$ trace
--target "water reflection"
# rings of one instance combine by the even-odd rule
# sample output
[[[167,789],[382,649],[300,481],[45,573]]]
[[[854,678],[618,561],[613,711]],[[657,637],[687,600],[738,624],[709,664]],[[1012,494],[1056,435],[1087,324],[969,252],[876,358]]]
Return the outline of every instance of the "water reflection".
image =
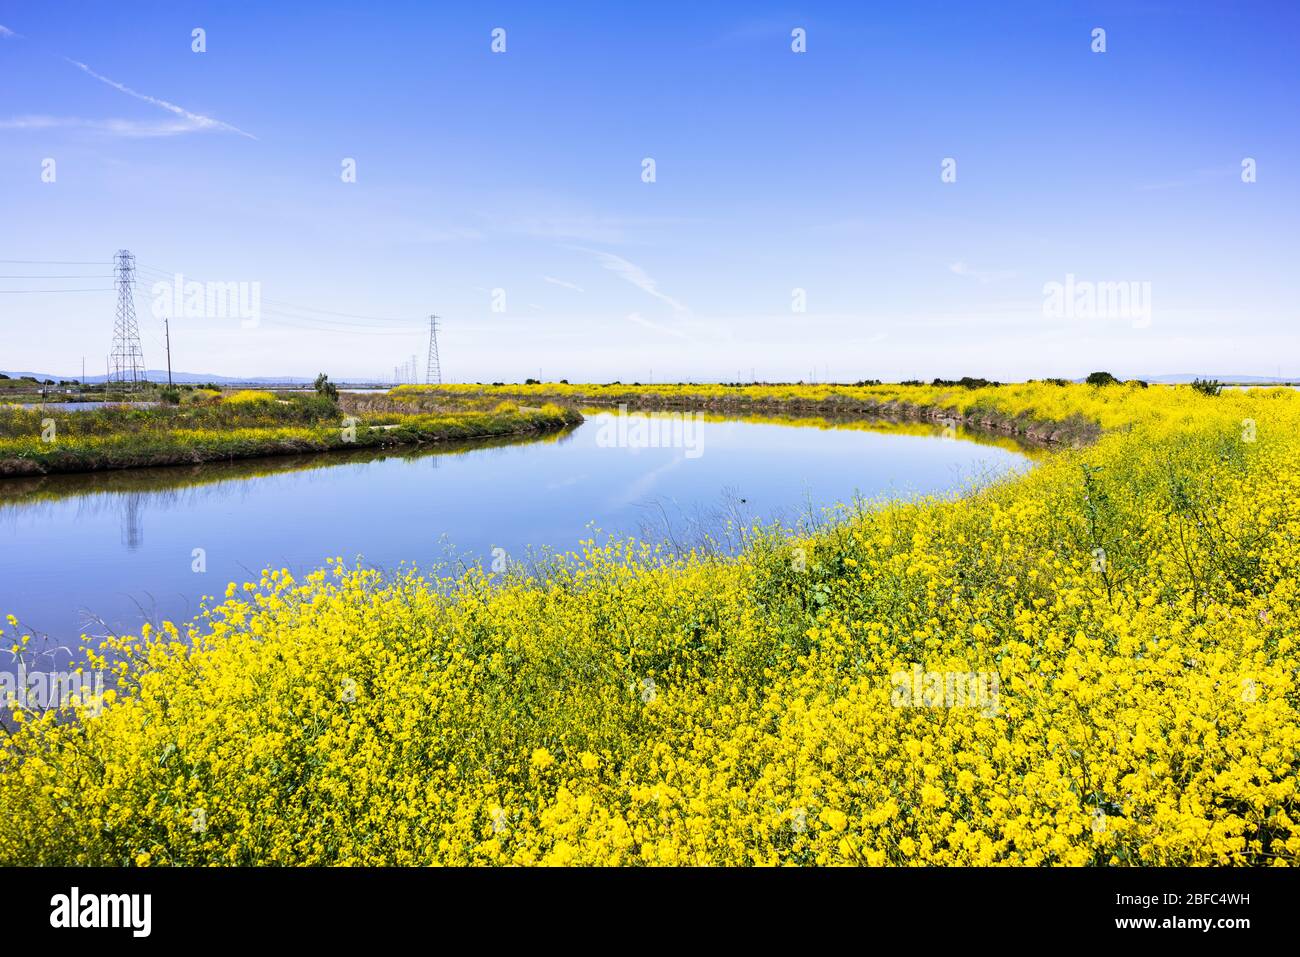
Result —
[[[0,516],[13,507],[31,508],[35,502],[77,497],[93,498],[135,492],[157,494],[156,501],[169,503],[182,502],[184,497],[165,493],[188,489],[197,494],[229,494],[234,490],[230,484],[251,478],[349,465],[396,460],[410,461],[428,459],[432,468],[437,468],[437,457],[484,450],[496,447],[549,441],[558,444],[570,436],[572,430],[540,436],[532,435],[496,437],[383,450],[370,449],[276,456],[188,465],[116,470],[88,473],[23,476],[0,479]]]
[[[874,499],[959,490],[966,483],[1025,467],[1034,451],[1003,436],[983,435],[936,423],[706,416],[698,459],[672,448],[604,448],[596,438],[609,410],[590,410],[586,424],[561,433],[495,439],[400,450],[367,450],[75,475],[0,479],[0,613],[16,613],[27,627],[66,644],[83,630],[134,632],[142,620],[186,620],[198,611],[204,596],[221,595],[228,582],[256,579],[263,567],[287,568],[297,575],[317,568],[331,555],[380,567],[489,560],[497,547],[515,560],[549,549],[567,551],[594,534],[637,535],[685,548],[712,534],[721,549],[738,548],[744,526],[775,521],[791,526],[821,520],[823,508],[861,496]],[[202,572],[192,567],[196,548],[207,557]]]

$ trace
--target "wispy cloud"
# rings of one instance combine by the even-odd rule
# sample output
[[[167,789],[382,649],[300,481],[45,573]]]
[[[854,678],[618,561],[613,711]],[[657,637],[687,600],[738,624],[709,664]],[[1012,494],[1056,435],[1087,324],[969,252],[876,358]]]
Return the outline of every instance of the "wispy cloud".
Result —
[[[0,25],[0,37],[7,38],[23,38],[23,35],[17,33],[11,29],[1,24]]]
[[[480,214],[485,228],[489,231],[569,243],[587,243],[607,245],[619,244],[625,241],[628,222],[617,217],[599,215],[534,190],[499,190],[483,200]]]
[[[778,47],[789,42],[791,28],[800,24],[791,20],[773,18],[769,19],[751,19],[740,23],[707,44],[708,46],[721,47],[736,45],[749,45],[757,43]]]
[[[169,136],[193,131],[195,127],[191,124],[181,121],[140,121],[120,119],[95,120],[73,117],[60,117],[44,115],[29,115],[0,120],[0,129],[23,130],[34,130],[64,128],[76,128],[96,130],[119,136],[152,137]]]
[[[558,286],[579,292],[584,292],[583,288],[575,283],[549,276],[543,276],[544,281]]]
[[[963,261],[957,261],[949,265],[950,272],[960,276],[974,279],[983,284],[1006,280],[1016,277],[1015,271],[1009,270],[986,270],[973,267]]]
[[[682,330],[646,319],[638,313],[630,313],[626,318],[631,322],[659,332],[689,341],[694,341],[691,336]]]
[[[385,221],[382,225],[377,227],[386,238],[417,243],[460,243],[477,242],[483,239],[483,233],[477,229],[454,226],[442,228],[417,222],[404,224],[406,232],[401,231],[389,221]]]
[[[1203,168],[1194,171],[1178,179],[1166,181],[1149,183],[1139,186],[1139,190],[1148,191],[1185,188],[1191,186],[1202,185],[1217,180],[1230,178],[1240,171],[1236,168],[1209,169]]]
[[[184,119],[184,127],[176,132],[204,130],[220,130],[234,133],[256,140],[256,136],[233,125],[202,114],[194,113],[168,101],[139,92],[121,83],[96,72],[84,63],[64,57],[64,59],[95,79],[131,97],[158,107]]]
[[[678,451],[674,453],[673,458],[667,462],[640,476],[626,486],[622,493],[616,496],[613,501],[620,504],[633,504],[642,502],[649,491],[665,473],[678,468],[687,461],[686,453]]]
[[[594,255],[603,267],[643,291],[667,304],[677,313],[685,313],[690,311],[684,304],[660,291],[656,282],[642,268],[627,260],[614,254],[595,250],[583,250]]]

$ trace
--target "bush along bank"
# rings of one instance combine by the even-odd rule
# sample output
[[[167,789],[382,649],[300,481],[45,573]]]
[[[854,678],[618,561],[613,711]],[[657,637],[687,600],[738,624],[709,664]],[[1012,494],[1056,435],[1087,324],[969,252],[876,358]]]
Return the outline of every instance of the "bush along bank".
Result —
[[[433,414],[348,415],[327,399],[296,397],[284,401],[265,392],[252,399],[230,399],[210,411],[161,407],[148,409],[112,408],[59,415],[52,410],[0,409],[0,477],[186,464],[276,455],[410,445],[553,431],[580,423],[581,414],[552,404],[526,410],[505,402],[490,410],[451,410]]]
[[[971,385],[948,383],[937,385],[740,385],[700,384],[650,385],[541,383],[492,385],[398,386],[389,393],[392,400],[416,406],[453,401],[487,402],[502,398],[522,402],[551,401],[596,407],[625,405],[644,410],[688,408],[716,412],[875,417],[889,419],[921,419],[1016,435],[1037,442],[1078,446],[1094,442],[1104,428],[1115,427],[1115,411],[1122,406],[1132,411],[1142,407],[1141,383],[1121,383],[1110,389],[1061,381],[1003,385],[983,384],[985,380],[973,380]]]

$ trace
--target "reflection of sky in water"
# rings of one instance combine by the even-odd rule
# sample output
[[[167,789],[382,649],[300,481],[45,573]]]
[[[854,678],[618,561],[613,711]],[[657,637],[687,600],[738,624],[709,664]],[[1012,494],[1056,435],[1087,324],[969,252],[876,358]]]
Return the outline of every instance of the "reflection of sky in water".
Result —
[[[0,613],[16,613],[27,628],[68,641],[84,630],[101,633],[95,615],[115,630],[135,631],[143,617],[183,620],[196,613],[202,595],[221,595],[229,581],[255,579],[263,567],[287,567],[297,575],[318,567],[331,555],[392,569],[404,561],[425,568],[453,556],[488,562],[496,545],[516,559],[541,546],[566,551],[594,533],[640,534],[684,544],[719,528],[727,516],[788,523],[836,502],[951,491],[1023,464],[1026,459],[1003,448],[933,437],[728,421],[702,424],[702,456],[689,458],[680,448],[601,448],[596,439],[605,415],[593,414],[583,426],[557,440],[478,447],[466,453],[310,460],[328,465],[305,469],[271,459],[196,469],[147,470],[117,475],[52,477],[37,483],[42,491],[67,497],[0,500]],[[205,550],[207,571],[198,575],[191,570],[194,548]],[[204,484],[183,484],[213,475],[231,477]]]

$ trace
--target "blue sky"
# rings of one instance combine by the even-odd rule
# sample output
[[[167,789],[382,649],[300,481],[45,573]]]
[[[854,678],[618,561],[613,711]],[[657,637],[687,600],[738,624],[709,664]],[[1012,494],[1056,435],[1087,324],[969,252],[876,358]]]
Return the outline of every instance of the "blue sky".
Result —
[[[164,364],[151,282],[179,271],[189,280],[260,284],[260,321],[180,316],[172,324],[175,367],[216,374],[391,377],[394,365],[425,350],[428,312],[441,314],[443,367],[449,380],[552,378],[610,380],[882,378],[1078,376],[1099,367],[1121,374],[1300,374],[1294,279],[1298,248],[1300,12],[1282,2],[778,4],[549,4],[313,3],[310,7],[213,3],[2,3],[0,7],[0,290],[97,289],[90,292],[0,292],[0,368],[102,372],[116,305],[106,266],[115,250],[130,248],[143,268],[136,302],[148,366]],[[1045,283],[1149,283],[1149,320],[1044,315]],[[792,29],[806,29],[807,53],[792,52]],[[506,52],[491,52],[491,30],[506,30]],[[1256,161],[1257,182],[1242,183],[1242,159]],[[206,30],[207,52],[192,52],[193,28]],[[941,181],[943,159],[956,159],[956,182]],[[356,183],[341,179],[344,158],[356,160]],[[642,159],[655,160],[655,182],[642,181]],[[1106,52],[1091,51],[1096,27],[1105,29]]]

